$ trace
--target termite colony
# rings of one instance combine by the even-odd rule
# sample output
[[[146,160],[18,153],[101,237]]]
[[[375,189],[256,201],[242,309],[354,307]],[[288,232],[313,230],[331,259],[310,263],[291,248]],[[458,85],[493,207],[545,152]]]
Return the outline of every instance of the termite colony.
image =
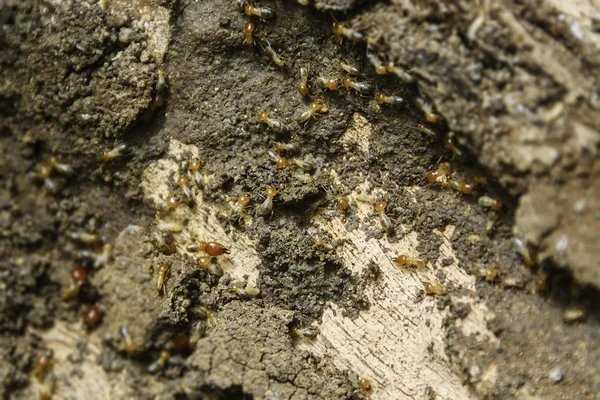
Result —
[[[464,155],[453,133],[448,131],[444,122],[432,102],[419,92],[418,84],[410,69],[387,58],[384,49],[378,38],[371,37],[347,23],[334,20],[331,25],[335,41],[348,47],[366,47],[366,59],[373,69],[370,74],[397,79],[402,85],[409,86],[418,94],[409,105],[409,99],[399,96],[395,93],[376,90],[377,85],[365,78],[369,71],[362,71],[346,59],[339,61],[339,73],[321,73],[318,68],[304,61],[285,60],[276,52],[265,38],[260,39],[259,44],[276,66],[288,70],[297,69],[297,91],[306,104],[306,108],[298,113],[296,119],[298,127],[289,124],[281,118],[281,109],[274,115],[262,108],[257,116],[258,122],[265,124],[277,138],[274,149],[267,149],[267,155],[276,169],[284,169],[294,165],[302,166],[298,161],[296,150],[302,146],[297,139],[286,142],[281,138],[289,137],[292,132],[299,128],[304,128],[314,118],[327,117],[330,111],[327,101],[328,95],[352,93],[371,100],[375,107],[385,108],[415,106],[424,121],[413,128],[433,139],[440,140],[453,159],[462,159]],[[481,177],[456,171],[449,162],[442,162],[425,174],[424,179],[428,184],[455,191],[460,195],[476,197],[478,205],[487,212],[486,235],[492,235],[503,208],[503,201],[497,196],[488,192],[486,179]],[[256,6],[248,0],[238,0],[239,10],[252,19],[244,27],[243,44],[256,45],[256,27],[261,23],[268,24],[277,17],[276,12],[268,8]],[[388,201],[383,197],[369,200],[379,220],[381,231],[387,234],[393,234],[395,225],[388,212]],[[396,265],[423,268],[428,261],[425,255],[400,255],[393,259]],[[531,266],[536,263],[535,253],[518,238],[515,251],[523,257],[525,265]],[[435,296],[445,295],[447,291],[437,282],[424,283],[424,293]],[[315,234],[315,247],[328,252],[335,249],[338,245],[325,241],[322,234]],[[309,210],[310,214],[333,198],[327,190],[327,195],[316,201]],[[342,196],[337,201],[339,211],[347,212],[350,202]],[[235,207],[231,217],[238,218],[243,207],[239,202]],[[485,276],[486,281],[493,282],[500,276],[489,271]],[[311,163],[309,168],[302,168],[309,172],[320,167]],[[310,1],[298,1],[303,6],[309,5]],[[509,281],[505,287],[511,287]]]

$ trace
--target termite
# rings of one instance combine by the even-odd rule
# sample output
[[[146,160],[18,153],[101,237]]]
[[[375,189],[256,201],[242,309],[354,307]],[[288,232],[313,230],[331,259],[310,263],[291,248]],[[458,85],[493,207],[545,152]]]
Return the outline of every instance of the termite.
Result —
[[[298,116],[297,121],[303,123],[320,113],[327,113],[328,109],[322,100],[317,100],[310,103],[308,109]]]
[[[427,264],[430,261],[426,255],[420,255],[416,257],[410,257],[405,254],[401,254],[391,260],[399,266],[408,266],[416,268],[426,268]]]
[[[309,68],[307,67],[300,67],[299,71],[300,75],[300,81],[298,87],[298,92],[303,96],[307,96],[309,93],[308,79],[309,73]]]
[[[276,133],[283,133],[287,131],[287,127],[281,122],[277,120],[270,118],[268,113],[266,112],[260,112],[257,117],[258,121],[266,124]]]
[[[266,215],[271,213],[273,208],[273,199],[277,194],[277,190],[273,187],[268,187],[265,191],[266,198],[264,202],[258,207],[256,211],[258,215]]]
[[[353,29],[344,27],[344,24],[336,21],[334,21],[331,26],[334,34],[338,39],[339,42],[341,43],[343,37],[344,37],[356,43],[364,41],[364,36],[359,32]]]
[[[386,104],[396,105],[400,105],[404,104],[404,100],[403,98],[399,96],[389,95],[389,96],[382,93],[378,93],[376,96],[376,101],[379,105]]]
[[[170,268],[171,267],[167,264],[161,264],[157,269],[156,276],[157,286],[157,290],[159,293],[163,292],[168,272]]]
[[[101,157],[102,161],[106,162],[118,157],[123,156],[128,147],[126,144],[122,143],[123,144],[119,144],[111,150],[107,152],[103,152],[101,153]]]
[[[275,14],[272,10],[264,7],[255,7],[248,3],[246,3],[245,6],[245,11],[246,15],[251,16],[255,16],[260,18],[264,20],[266,20],[274,18]]]
[[[252,46],[256,43],[255,42],[253,34],[256,28],[256,27],[255,23],[250,21],[245,24],[244,27],[245,40],[244,40],[243,44],[248,46]]]
[[[266,47],[263,46],[263,50],[267,52],[271,57],[273,61],[277,66],[281,68],[285,67],[286,63],[285,62],[274,50],[271,46],[269,42],[267,40],[266,45]]]
[[[367,95],[371,94],[373,90],[372,86],[366,83],[362,82],[356,82],[351,79],[349,77],[344,80],[344,87],[353,89],[362,95]]]
[[[385,212],[387,205],[387,200],[382,198],[378,198],[374,205],[376,211],[379,215],[380,220],[381,224],[385,231],[389,233],[389,232],[393,231],[393,227],[392,222]]]

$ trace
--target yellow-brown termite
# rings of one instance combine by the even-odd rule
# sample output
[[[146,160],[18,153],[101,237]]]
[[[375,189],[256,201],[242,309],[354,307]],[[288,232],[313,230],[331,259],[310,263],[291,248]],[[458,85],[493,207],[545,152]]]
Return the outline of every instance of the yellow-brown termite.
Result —
[[[171,358],[171,354],[168,350],[164,350],[160,352],[159,357],[157,360],[150,364],[147,370],[150,373],[155,373],[160,371],[165,368],[167,361]]]
[[[350,75],[359,75],[360,72],[358,68],[350,64],[344,62],[340,62],[340,66],[342,69],[343,70]]]
[[[318,330],[311,328],[310,328],[293,327],[291,330],[291,334],[293,338],[299,339],[303,339],[312,340],[316,338],[318,334]]]
[[[463,178],[452,178],[448,181],[447,185],[451,188],[464,194],[473,194],[475,187],[472,183]]]
[[[396,66],[391,62],[389,62],[385,64],[385,68],[388,73],[396,75],[402,81],[407,84],[414,82],[414,77],[408,73],[408,72],[401,68]]]
[[[440,116],[436,113],[433,110],[433,106],[422,98],[417,96],[416,101],[416,102],[419,107],[423,113],[426,121],[432,124],[436,124],[440,120]]]
[[[215,241],[198,241],[200,242],[190,244],[186,248],[187,251],[195,253],[200,251],[205,253],[211,257],[218,257],[225,254],[230,254],[230,250],[224,246],[220,243]]]
[[[387,200],[380,197],[375,201],[374,206],[376,211],[379,215],[380,220],[381,224],[385,231],[389,233],[389,232],[393,231],[393,227],[392,222],[385,212],[387,205]]]
[[[322,76],[317,78],[316,83],[319,87],[333,91],[337,90],[339,87],[339,80],[334,78],[322,77]]]
[[[300,81],[298,87],[298,92],[303,96],[307,96],[309,93],[308,79],[309,75],[309,67],[300,67],[299,71],[300,77]]]
[[[53,193],[57,191],[57,187],[54,181],[50,178],[52,169],[46,164],[41,164],[36,167],[36,174],[39,179],[43,180],[45,186],[49,191]]]
[[[262,46],[264,51],[268,53],[271,57],[273,61],[277,66],[281,68],[285,67],[286,63],[285,62],[275,51],[271,46],[269,42],[267,40],[266,45],[266,47]]]
[[[382,93],[377,93],[376,98],[376,102],[380,105],[387,104],[396,105],[400,105],[404,104],[404,100],[402,97],[393,95],[386,95]]]
[[[85,232],[68,232],[67,235],[71,240],[79,242],[84,244],[95,245],[101,242],[102,240],[103,239],[99,236],[101,235],[87,233]]]
[[[441,163],[436,170],[431,171],[427,172],[426,178],[427,182],[432,183],[437,182],[435,183],[440,183],[445,184],[449,180],[452,169],[449,163]]]
[[[277,168],[281,169],[285,168],[290,165],[290,161],[286,158],[280,156],[275,152],[271,150],[267,150],[267,155],[272,161],[276,163],[277,167]]]
[[[256,213],[263,216],[271,213],[273,208],[273,198],[277,195],[277,191],[276,188],[272,187],[268,187],[265,191],[266,198],[264,202],[256,209]]]
[[[236,282],[231,285],[231,291],[240,297],[246,299],[256,298],[260,294],[260,290],[249,283],[244,286],[242,283]]]
[[[483,196],[478,199],[478,202],[481,206],[485,207],[490,208],[493,210],[498,211],[502,208],[502,201],[498,199],[494,199],[488,196]]]
[[[202,169],[203,165],[201,161],[197,158],[192,158],[188,163],[188,168],[190,175],[192,175],[197,185],[201,185],[202,183],[202,177],[199,171]]]
[[[193,200],[193,195],[191,190],[189,187],[189,177],[185,175],[182,175],[177,178],[176,183],[181,189],[185,197],[188,202]]]
[[[54,354],[53,350],[47,350],[41,355],[36,362],[34,369],[33,374],[38,380],[42,380],[45,375],[49,372],[52,367],[53,359],[54,361]]]
[[[66,174],[70,174],[74,171],[73,170],[69,165],[62,163],[61,164],[55,156],[51,156],[48,158],[47,165],[48,167],[60,173]]]
[[[325,113],[329,112],[327,107],[322,100],[315,100],[309,104],[308,109],[298,116],[297,121],[303,123],[307,121],[311,118],[319,114]]]
[[[345,24],[335,21],[334,21],[331,26],[334,34],[337,38],[339,43],[341,43],[343,36],[353,42],[358,43],[364,41],[364,36],[359,32],[353,29],[345,27]]]
[[[238,220],[242,218],[244,214],[244,211],[248,206],[251,200],[251,196],[248,194],[240,194],[237,198],[235,205],[232,211],[231,218],[234,219]]]
[[[449,150],[454,154],[459,157],[462,157],[463,154],[461,150],[457,147],[453,138],[449,137],[444,140],[444,147]]]
[[[396,257],[392,258],[392,261],[399,266],[407,266],[417,268],[426,268],[427,264],[430,261],[426,255],[420,255],[416,257],[410,257],[406,254],[401,254]]]
[[[163,292],[165,284],[170,267],[168,264],[162,264],[158,266],[156,274],[157,285],[157,289],[159,293]]]
[[[122,143],[120,144],[119,144],[115,147],[107,152],[103,152],[101,153],[101,157],[102,161],[106,162],[118,157],[123,156],[128,147],[126,144]]]
[[[173,237],[169,231],[153,231],[152,236],[155,240],[159,246],[163,253],[168,255],[176,252],[176,245]]]
[[[297,144],[293,143],[273,142],[274,147],[280,152],[295,153],[299,151],[299,147]]]
[[[266,112],[260,112],[257,117],[257,119],[259,122],[267,124],[275,133],[283,133],[287,131],[287,127],[281,122],[275,119],[270,118],[268,113]]]
[[[309,5],[311,0],[297,0],[298,3],[303,6],[307,6]]]
[[[122,337],[123,337],[125,344],[125,351],[130,355],[136,352],[137,350],[137,346],[132,338],[128,329],[126,325],[121,325],[120,328],[120,332]]]
[[[437,281],[433,283],[426,282],[428,283],[424,283],[424,290],[427,295],[435,296],[439,296],[446,295],[447,293],[446,289]]]
[[[251,16],[255,16],[264,20],[266,20],[274,18],[275,14],[272,10],[264,7],[256,7],[248,3],[245,3],[245,11],[246,15]]]
[[[312,162],[304,160],[297,158],[293,158],[289,161],[293,164],[299,167],[303,170],[307,172],[310,172],[314,170],[314,165]]]
[[[156,89],[157,95],[165,97],[164,96],[168,88],[168,87],[163,69],[159,69],[157,75],[157,80]]]
[[[351,79],[349,77],[344,79],[344,87],[355,90],[356,91],[362,95],[367,95],[371,94],[373,90],[372,86],[366,83],[362,82],[356,82]]]
[[[524,240],[519,238],[515,238],[515,244],[516,250],[523,258],[525,265],[529,267],[533,266],[537,263],[537,259],[536,255],[529,247]]]
[[[254,22],[250,21],[245,24],[244,27],[245,40],[244,40],[243,44],[248,46],[252,46],[256,43],[255,42],[253,34],[256,28],[256,24]]]

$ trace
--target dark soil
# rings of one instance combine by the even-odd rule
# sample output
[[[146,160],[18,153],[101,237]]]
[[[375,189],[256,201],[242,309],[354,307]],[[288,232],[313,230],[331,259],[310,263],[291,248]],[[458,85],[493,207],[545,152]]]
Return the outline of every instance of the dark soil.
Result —
[[[598,291],[592,279],[579,280],[571,255],[559,260],[552,254],[536,267],[527,267],[515,251],[513,229],[519,196],[534,184],[547,185],[554,170],[565,171],[561,183],[591,179],[596,153],[537,171],[501,161],[512,145],[493,146],[503,129],[493,129],[490,110],[469,108],[484,101],[478,94],[505,96],[502,85],[456,82],[450,70],[480,62],[484,56],[462,42],[467,18],[454,9],[408,19],[403,10],[384,3],[325,1],[306,8],[294,2],[267,2],[277,15],[272,21],[255,20],[258,46],[243,46],[243,25],[249,20],[232,2],[150,1],[139,3],[169,15],[170,43],[164,58],[154,49],[155,33],[143,23],[143,11],[102,8],[99,4],[14,0],[0,3],[0,297],[0,395],[4,398],[26,398],[34,362],[46,347],[32,329],[49,329],[58,321],[77,322],[83,305],[100,304],[106,312],[93,333],[102,338],[103,352],[98,361],[109,374],[125,370],[128,378],[121,382],[135,398],[202,398],[335,399],[365,397],[350,374],[295,348],[289,328],[319,320],[327,302],[335,302],[350,319],[369,307],[362,278],[352,275],[335,255],[316,248],[307,210],[326,197],[335,169],[347,193],[366,181],[386,193],[387,213],[397,228],[387,236],[392,242],[411,230],[418,233],[421,253],[436,261],[441,240],[432,230],[456,226],[452,242],[462,268],[475,275],[485,268],[497,268],[500,278],[495,282],[478,281],[477,294],[489,309],[488,324],[502,345],[483,344],[455,329],[454,322],[470,312],[454,306],[447,321],[447,351],[456,370],[480,397],[508,399],[531,394],[543,398],[594,398],[600,389],[600,349]],[[204,200],[220,208],[243,192],[261,200],[268,185],[278,189],[272,213],[247,225],[223,218],[222,225],[255,239],[260,260],[257,299],[231,292],[231,277],[197,267],[194,260],[181,254],[163,255],[150,239],[156,210],[141,189],[142,171],[164,155],[171,139],[197,146],[211,183],[202,189]],[[382,52],[416,66],[419,85],[404,84],[393,75],[378,76],[365,56],[366,44],[333,39],[330,10],[335,17],[381,39]],[[377,105],[372,98],[342,88],[332,93],[316,87],[316,76],[343,77],[340,60],[358,67],[362,74],[355,79],[405,99],[404,106]],[[472,197],[425,182],[425,174],[447,160],[460,176],[489,176]],[[311,97],[324,100],[330,112],[301,125],[294,120],[309,104],[297,91],[299,67],[310,66]],[[300,150],[293,156],[315,164],[309,175],[296,166],[280,169],[266,156],[274,141],[297,143]],[[207,330],[194,349],[174,350],[163,368],[152,375],[147,369],[177,334],[194,332],[199,323]],[[342,139],[356,112],[366,118],[374,129],[367,153]],[[107,263],[94,266],[89,252],[100,252],[100,245],[79,244],[68,238],[71,232],[94,232],[115,246]],[[587,234],[562,220],[536,236],[571,228],[569,238],[588,254],[599,231],[589,224]],[[83,263],[91,277],[74,302],[61,299],[72,267]],[[502,199],[505,205],[491,235],[485,233],[489,211],[478,205],[477,198],[485,194]],[[35,172],[52,155],[73,168],[72,174],[51,173],[54,191]],[[376,212],[365,224],[352,216],[352,207],[345,224],[377,238],[384,237]],[[428,95],[443,118],[438,124],[427,124],[415,100]],[[262,110],[286,124],[290,131],[277,135],[255,119]],[[171,265],[168,289],[159,296],[153,276],[162,262]],[[164,70],[169,83],[164,107],[156,107],[158,69]],[[456,131],[463,154],[460,158],[441,145],[449,130]],[[564,88],[544,85],[542,74],[530,87],[545,87],[537,101],[562,95]],[[132,356],[125,353],[119,329],[126,325],[139,348]],[[447,69],[432,69],[431,50],[450,43],[460,50],[434,55]],[[105,164],[99,155],[121,143],[129,145],[125,154]],[[562,317],[566,308],[583,309],[587,319],[566,325]],[[287,63],[280,69],[263,49],[269,44]],[[487,386],[481,376],[494,367],[499,378]],[[549,20],[525,7],[528,21]],[[581,50],[582,64],[596,63],[594,55]],[[510,38],[495,37],[502,49],[511,48]],[[592,253],[580,270],[597,267]],[[508,279],[518,279],[520,288],[503,288]],[[548,377],[558,367],[562,375],[558,383]],[[210,310],[208,319],[198,315],[198,305]],[[421,132],[421,123],[437,134],[434,138]],[[581,123],[598,130],[597,122],[580,119]],[[586,213],[596,208],[591,195]],[[500,61],[484,69],[505,68]],[[544,248],[532,233],[530,242]],[[421,39],[408,43],[409,33]],[[548,284],[541,294],[540,280]]]

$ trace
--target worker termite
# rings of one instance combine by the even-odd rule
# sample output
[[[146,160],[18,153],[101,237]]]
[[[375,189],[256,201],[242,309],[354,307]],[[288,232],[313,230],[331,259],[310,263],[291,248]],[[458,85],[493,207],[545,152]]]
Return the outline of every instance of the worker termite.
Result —
[[[98,325],[102,319],[104,314],[104,309],[98,306],[94,305],[92,306],[85,306],[82,311],[83,323],[87,329],[91,329]]]
[[[163,292],[168,273],[171,267],[167,264],[162,264],[158,266],[156,274],[157,287],[157,291],[160,293]]]
[[[83,267],[79,266],[71,270],[69,284],[63,291],[63,299],[67,300],[73,298],[78,295],[81,288],[87,281],[87,271]]]
[[[38,396],[39,400],[50,400],[55,392],[56,390],[56,375],[52,372],[48,372],[44,377],[42,381],[43,385],[42,389],[38,392]]]
[[[516,288],[520,289],[523,288],[523,282],[520,278],[514,277],[506,277],[502,282],[503,289],[504,288]]]
[[[206,335],[206,331],[208,330],[208,325],[206,321],[199,321],[195,323],[194,323],[189,340],[189,346],[194,349],[198,341]]]
[[[408,72],[401,68],[396,66],[391,62],[387,62],[384,66],[387,73],[393,74],[397,76],[402,81],[405,83],[409,84],[413,82],[414,82],[414,77],[408,73]]]
[[[285,168],[290,165],[290,161],[286,158],[280,156],[272,150],[267,150],[267,155],[272,161],[276,163],[277,167],[277,168],[281,169]]]
[[[389,95],[389,96],[382,93],[377,93],[376,97],[376,101],[379,105],[386,104],[396,105],[400,105],[404,104],[404,100],[403,98],[399,96]]]
[[[499,213],[493,210],[491,210],[488,214],[485,231],[487,235],[491,235],[493,231],[494,226],[499,217]]]
[[[442,296],[447,294],[446,290],[440,283],[436,281],[435,283],[424,283],[424,288],[425,294],[432,296]]]
[[[191,190],[189,187],[189,180],[188,176],[184,175],[182,175],[177,178],[176,183],[181,189],[185,197],[188,202],[193,200],[193,195]]]
[[[112,245],[107,243],[102,246],[100,252],[96,252],[84,251],[80,254],[84,258],[92,259],[94,268],[97,269],[107,264],[109,260],[112,253],[113,247]]]
[[[37,360],[34,369],[33,374],[38,380],[42,380],[42,379],[51,369],[54,357],[54,352],[50,349],[44,352]]]
[[[435,400],[436,396],[435,391],[429,386],[427,386],[424,391],[423,400]]]
[[[254,22],[250,21],[245,24],[244,27],[245,40],[244,40],[243,44],[248,46],[252,46],[256,43],[255,42],[253,34],[256,28],[256,24]]]
[[[199,266],[203,268],[209,267],[212,263],[212,257],[208,256],[201,256],[196,259],[196,260]]]
[[[164,350],[159,353],[159,358],[152,363],[148,366],[147,371],[150,373],[156,373],[160,371],[165,368],[167,361],[171,358],[171,354],[168,350]]]
[[[299,115],[297,119],[298,122],[303,123],[307,121],[311,118],[319,114],[325,113],[329,112],[327,107],[322,100],[317,100],[310,103],[308,109]]]
[[[61,164],[55,156],[51,156],[48,158],[47,165],[48,167],[60,173],[66,174],[70,174],[74,171],[73,170],[69,165],[62,163]]]
[[[295,327],[291,329],[291,333],[292,337],[299,339],[305,339],[312,340],[316,338],[318,334],[318,332],[316,329],[308,328]]]
[[[175,241],[172,235],[169,231],[153,231],[151,235],[154,238],[163,254],[169,255],[176,252],[176,246]]]
[[[340,67],[346,72],[351,75],[359,75],[360,72],[358,68],[352,65],[348,64],[344,62],[340,62]]]
[[[370,392],[372,389],[372,384],[370,380],[365,378],[360,378],[358,381],[358,385],[361,390],[365,392]]]
[[[344,87],[353,89],[362,95],[368,95],[372,93],[373,89],[369,84],[362,82],[356,82],[351,79],[349,77],[344,80]]]
[[[294,153],[298,152],[299,148],[297,144],[293,143],[274,142],[273,144],[275,148],[276,149],[280,152]]]
[[[380,196],[374,204],[374,206],[376,211],[379,215],[380,222],[385,231],[389,233],[393,231],[393,227],[392,222],[385,212],[387,205],[387,200],[383,199]]]
[[[437,135],[433,130],[429,128],[422,124],[418,124],[415,126],[417,130],[423,133],[424,133],[430,137],[436,137]]]
[[[356,43],[364,41],[364,36],[359,32],[353,29],[344,27],[344,24],[336,21],[334,21],[331,26],[334,34],[338,39],[338,42],[341,43],[343,37],[344,37]]]
[[[419,97],[417,97],[416,102],[419,107],[423,113],[426,121],[432,124],[436,124],[440,120],[440,116],[433,111],[433,107],[430,103]]]
[[[237,282],[232,284],[230,289],[238,296],[245,299],[249,299],[256,298],[260,293],[260,289],[253,286],[248,283],[244,286],[243,284]]]
[[[244,214],[244,211],[248,206],[251,200],[251,196],[248,194],[240,194],[237,198],[235,205],[232,211],[231,218],[231,219],[235,219],[238,220],[242,218]]]
[[[130,355],[136,352],[137,350],[137,346],[133,340],[126,325],[121,325],[120,328],[120,332],[122,337],[123,337],[125,344],[125,351]]]
[[[473,194],[475,188],[473,184],[467,181],[463,178],[451,178],[448,182],[448,186],[451,188],[464,194]]]
[[[420,255],[416,257],[410,257],[405,254],[401,254],[396,257],[392,258],[392,261],[399,266],[407,266],[417,268],[426,268],[429,261],[428,257],[425,255]]]
[[[159,69],[157,75],[156,91],[157,95],[161,96],[165,95],[168,88],[168,87],[164,72],[162,69]]]
[[[533,266],[537,263],[537,259],[536,254],[532,251],[530,249],[523,239],[515,238],[514,240],[517,253],[519,253],[523,258],[525,265],[529,267]]]
[[[160,231],[164,231],[177,233],[183,231],[184,227],[181,223],[175,222],[162,222],[157,225],[158,230]]]
[[[103,240],[102,239],[99,235],[95,234],[91,234],[83,232],[68,232],[67,235],[71,240],[86,244],[94,245],[99,243]]]
[[[56,192],[57,188],[55,182],[50,178],[51,174],[51,168],[45,164],[36,166],[36,173],[37,177],[43,181],[46,188],[52,193]]]
[[[338,191],[334,185],[330,185],[330,189],[326,189],[327,195],[327,199],[335,201],[335,208],[339,211],[344,212],[348,210],[350,206],[350,202],[349,202],[348,198],[342,195],[338,194]]]
[[[316,83],[319,87],[333,91],[337,90],[339,87],[339,83],[338,79],[332,78],[322,77],[322,76],[317,78]]]
[[[297,0],[298,3],[303,6],[307,6],[309,5],[311,0]]]
[[[201,161],[197,158],[192,158],[188,163],[188,168],[190,175],[193,175],[194,181],[195,181],[197,185],[201,185],[202,181],[202,177],[199,171],[201,170],[202,166],[203,166]]]
[[[444,147],[449,150],[454,154],[459,157],[462,157],[463,154],[461,150],[457,148],[453,138],[449,137],[444,140]]]
[[[105,162],[107,162],[113,159],[118,157],[123,156],[128,147],[126,144],[122,143],[120,144],[119,144],[111,150],[104,152],[101,153],[101,160]]]
[[[482,206],[485,207],[493,209],[491,210],[499,211],[502,207],[502,201],[498,199],[494,199],[490,197],[486,196],[483,196],[478,199],[478,203]]]
[[[221,244],[217,242],[213,241],[208,242],[204,241],[201,241],[196,243],[191,244],[186,247],[187,251],[194,253],[199,252],[203,252],[212,257],[218,257],[224,254],[230,254],[230,250]]]
[[[432,171],[428,171],[426,177],[427,182],[431,183],[438,182],[436,183],[446,184],[452,171],[452,169],[449,163],[444,162],[439,165],[437,169]]]
[[[293,158],[289,161],[303,170],[309,172],[313,171],[315,167],[313,163],[309,161],[304,160],[297,158]]]
[[[265,191],[266,198],[264,202],[256,209],[256,213],[263,216],[271,213],[273,208],[273,200],[276,195],[277,195],[277,191],[276,188],[272,187],[268,187]]]
[[[268,53],[271,57],[273,61],[277,66],[281,68],[285,67],[286,63],[285,62],[275,51],[271,46],[269,42],[267,40],[266,45],[266,47],[261,45],[264,51]]]
[[[270,118],[267,112],[260,112],[257,117],[258,121],[266,124],[276,133],[283,133],[287,131],[288,130],[286,126],[281,122],[277,120]]]
[[[485,279],[488,282],[492,283],[497,280],[498,276],[498,271],[496,268],[490,267],[491,268],[480,269],[478,272],[478,276]]]
[[[245,6],[245,12],[247,16],[255,16],[264,20],[266,20],[274,18],[275,14],[272,10],[264,7],[255,7],[248,3],[246,3]]]
[[[307,67],[300,67],[299,71],[300,77],[300,81],[298,87],[298,92],[303,96],[307,96],[309,93],[308,79],[309,75],[309,68]]]
[[[571,323],[578,322],[582,321],[586,319],[586,315],[585,311],[580,309],[572,308],[573,309],[569,309],[565,310],[562,316],[564,322],[567,323]]]

